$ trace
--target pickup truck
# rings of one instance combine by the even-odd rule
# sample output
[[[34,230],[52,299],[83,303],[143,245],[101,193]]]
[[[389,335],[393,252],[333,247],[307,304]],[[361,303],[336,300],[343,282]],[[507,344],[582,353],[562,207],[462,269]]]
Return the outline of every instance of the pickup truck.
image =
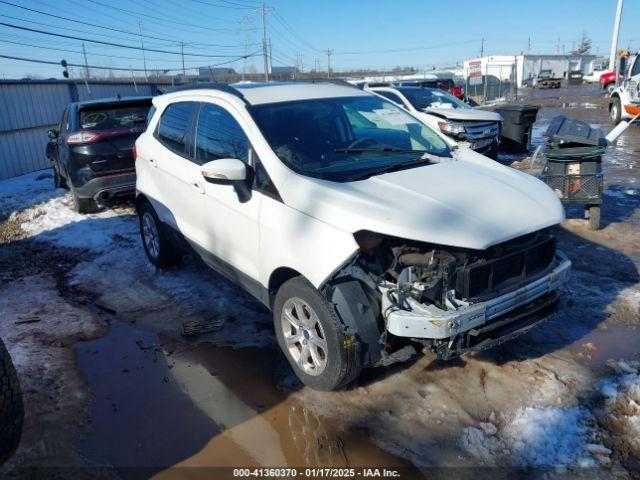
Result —
[[[552,70],[548,69],[546,70],[541,70],[538,74],[523,81],[523,85],[533,88],[560,88],[562,80],[561,78],[554,77]]]

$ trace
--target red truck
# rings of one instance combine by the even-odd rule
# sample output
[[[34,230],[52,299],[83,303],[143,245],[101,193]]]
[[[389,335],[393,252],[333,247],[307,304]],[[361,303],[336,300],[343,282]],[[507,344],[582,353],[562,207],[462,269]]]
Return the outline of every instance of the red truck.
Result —
[[[616,79],[617,75],[615,71],[610,71],[602,74],[599,81],[602,88],[607,91],[610,95],[615,87],[616,83]]]

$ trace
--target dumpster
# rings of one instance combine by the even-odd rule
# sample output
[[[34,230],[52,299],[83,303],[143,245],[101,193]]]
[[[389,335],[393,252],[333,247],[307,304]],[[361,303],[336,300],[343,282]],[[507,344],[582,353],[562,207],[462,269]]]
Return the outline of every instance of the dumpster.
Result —
[[[531,145],[532,127],[535,122],[539,108],[538,106],[512,104],[499,106],[493,110],[502,115],[504,119],[500,137],[500,151],[504,153],[527,153],[530,149]]]
[[[553,119],[545,135],[548,139],[544,152],[544,161],[540,177],[558,196],[564,204],[580,204],[585,206],[585,215],[588,219],[589,228],[596,231],[600,225],[600,206],[602,202],[603,185],[602,156],[606,150],[607,142],[600,129],[593,128],[583,122],[560,116]]]

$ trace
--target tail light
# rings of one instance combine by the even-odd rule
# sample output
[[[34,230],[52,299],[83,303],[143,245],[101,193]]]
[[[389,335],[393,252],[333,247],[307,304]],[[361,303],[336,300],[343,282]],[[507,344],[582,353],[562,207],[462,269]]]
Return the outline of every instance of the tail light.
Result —
[[[137,147],[135,143],[134,144],[132,151],[133,158],[134,162],[137,160]]]
[[[83,131],[75,132],[69,135],[66,140],[67,144],[72,145],[92,143],[97,141],[105,137],[123,135],[132,134],[131,130],[127,129],[123,130],[116,130],[95,132],[91,131]]]

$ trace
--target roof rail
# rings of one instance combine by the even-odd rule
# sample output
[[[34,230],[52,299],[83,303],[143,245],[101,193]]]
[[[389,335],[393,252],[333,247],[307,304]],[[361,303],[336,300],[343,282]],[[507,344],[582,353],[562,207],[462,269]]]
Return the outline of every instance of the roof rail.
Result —
[[[345,86],[354,88],[358,88],[357,87],[343,79],[333,78],[325,79],[320,78],[310,79],[298,79],[294,81],[298,82],[303,83],[324,84],[328,84],[326,83],[337,85]]]
[[[241,99],[246,103],[247,102],[243,94],[239,90],[234,88],[227,84],[214,82],[204,82],[200,83],[192,83],[173,86],[166,89],[161,92],[162,94],[175,93],[173,92],[203,89],[209,89],[218,90],[235,96]]]

